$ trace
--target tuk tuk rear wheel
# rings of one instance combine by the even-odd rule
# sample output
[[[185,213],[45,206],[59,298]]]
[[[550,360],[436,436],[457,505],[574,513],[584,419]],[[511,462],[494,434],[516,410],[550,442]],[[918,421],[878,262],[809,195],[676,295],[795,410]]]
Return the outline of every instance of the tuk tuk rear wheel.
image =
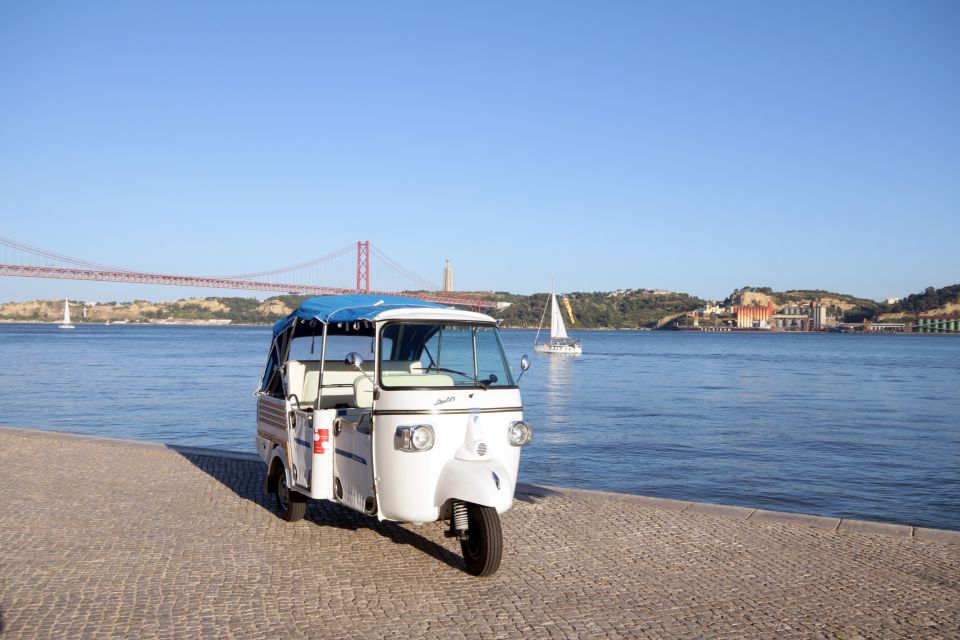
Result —
[[[502,556],[502,531],[499,515],[493,507],[477,505],[468,503],[468,534],[465,540],[461,540],[461,547],[467,571],[473,575],[482,577],[491,575],[496,572],[500,564]]]
[[[276,483],[276,499],[279,515],[285,520],[289,522],[295,522],[300,520],[305,516],[306,510],[306,497],[299,493],[290,489],[288,485],[285,472],[281,471],[280,476]]]

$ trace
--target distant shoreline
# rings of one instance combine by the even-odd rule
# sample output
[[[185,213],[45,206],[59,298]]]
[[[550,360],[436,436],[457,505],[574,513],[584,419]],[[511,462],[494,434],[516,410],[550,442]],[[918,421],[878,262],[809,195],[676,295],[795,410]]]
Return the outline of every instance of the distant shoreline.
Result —
[[[207,321],[185,322],[75,322],[71,323],[76,327],[89,326],[127,326],[150,327],[162,326],[173,327],[179,326],[220,328],[239,327],[271,327],[272,323],[257,324],[232,322],[228,323],[212,323]],[[0,319],[0,325],[6,324],[56,326],[60,325],[62,321],[15,320],[7,319]]]
[[[649,289],[621,289],[611,292],[573,292],[563,295],[569,329],[576,332],[599,331],[692,330],[699,318],[702,331],[732,332],[740,322],[737,309],[770,307],[778,328],[819,328],[843,324],[851,332],[860,331],[864,320],[869,321],[873,331],[911,330],[920,325],[922,333],[947,332],[960,333],[960,283],[937,289],[928,287],[924,292],[882,302],[824,290],[792,290],[778,292],[766,287],[744,287],[734,291],[723,301],[704,300],[684,293]],[[189,326],[269,326],[288,314],[309,296],[286,294],[263,299],[233,296],[206,296],[159,302],[136,300],[124,302],[97,302],[69,301],[73,318],[86,320],[90,324],[122,322],[147,325],[174,324]],[[521,295],[504,292],[462,292],[462,295],[479,295],[498,307],[487,311],[504,329],[535,330],[544,324],[546,294]],[[63,316],[63,299],[0,303],[0,323],[58,323]],[[404,292],[411,296],[437,292]]]
[[[577,328],[570,331],[579,333],[626,332],[648,333],[705,334],[787,335],[846,335],[861,336],[866,335],[889,336],[919,335],[930,336],[946,336],[958,334],[945,334],[912,332],[867,332],[807,331],[784,331],[757,329],[744,330],[710,331],[638,328]],[[194,322],[73,322],[76,328],[88,326],[174,327],[227,328],[233,327],[252,328],[269,328],[274,323],[212,323],[204,321]],[[59,326],[61,321],[12,320],[0,318],[0,325],[18,325]],[[500,327],[501,330],[537,332],[537,327]]]

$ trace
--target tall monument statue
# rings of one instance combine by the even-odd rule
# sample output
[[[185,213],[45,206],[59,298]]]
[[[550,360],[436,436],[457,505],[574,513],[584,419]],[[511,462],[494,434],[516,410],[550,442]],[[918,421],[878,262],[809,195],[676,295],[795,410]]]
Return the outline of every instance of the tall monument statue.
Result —
[[[451,265],[451,261],[447,258],[443,273],[443,292],[453,292],[453,269]]]

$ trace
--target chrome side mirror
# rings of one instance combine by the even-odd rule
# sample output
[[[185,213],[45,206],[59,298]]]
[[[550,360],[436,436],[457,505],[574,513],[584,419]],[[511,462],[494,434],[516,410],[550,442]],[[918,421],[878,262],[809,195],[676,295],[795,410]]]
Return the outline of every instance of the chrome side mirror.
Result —
[[[520,366],[521,372],[517,379],[518,385],[523,374],[529,369],[530,365],[529,357],[525,353],[520,360]]]
[[[378,399],[379,395],[379,389],[373,377],[362,369],[363,359],[357,352],[349,352],[344,360],[344,364],[354,368],[362,374],[373,385],[373,395],[374,399]]]

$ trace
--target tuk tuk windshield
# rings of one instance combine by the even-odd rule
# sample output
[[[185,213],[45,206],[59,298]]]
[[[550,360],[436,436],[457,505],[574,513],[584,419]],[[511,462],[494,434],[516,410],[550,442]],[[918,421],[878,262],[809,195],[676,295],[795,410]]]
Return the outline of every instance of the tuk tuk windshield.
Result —
[[[415,322],[399,322],[388,324],[380,333],[380,386],[385,388],[463,387],[497,388],[516,386],[506,362],[498,331],[494,325],[460,323]]]

